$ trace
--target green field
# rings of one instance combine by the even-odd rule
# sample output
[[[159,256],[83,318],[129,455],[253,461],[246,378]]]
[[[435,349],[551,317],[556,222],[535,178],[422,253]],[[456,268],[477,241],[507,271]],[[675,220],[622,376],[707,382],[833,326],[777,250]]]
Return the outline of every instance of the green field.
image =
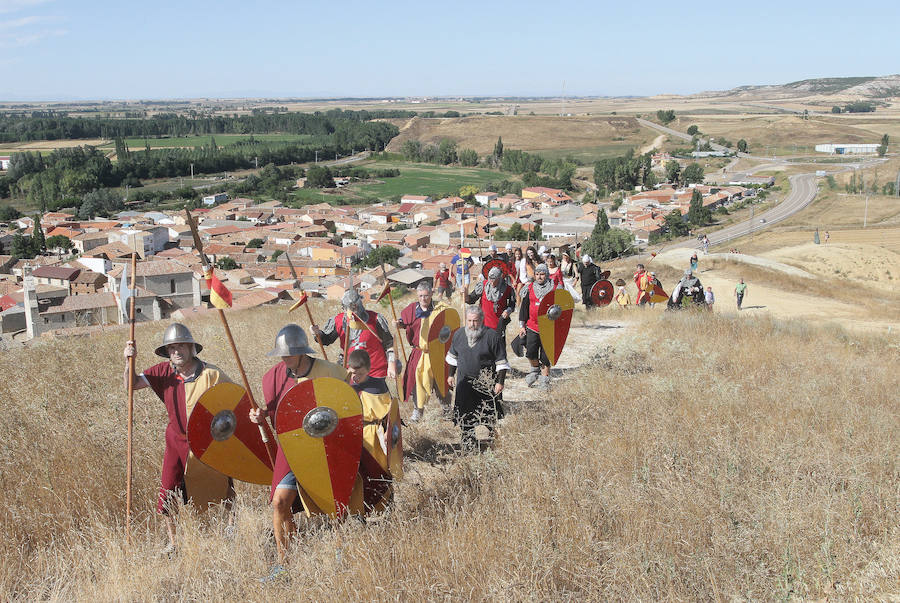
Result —
[[[141,150],[148,144],[153,148],[190,147],[209,145],[214,138],[217,146],[228,146],[251,139],[261,142],[305,142],[315,138],[311,135],[289,134],[249,134],[245,135],[225,134],[216,135],[160,138],[126,138],[125,141],[130,150]],[[102,146],[106,148],[114,148],[114,142],[110,142]]]
[[[514,175],[487,169],[440,166],[427,164],[397,164],[393,162],[377,162],[368,166],[372,169],[387,167],[396,167],[400,169],[400,176],[382,179],[380,184],[354,184],[347,189],[362,196],[377,197],[386,199],[406,194],[421,195],[429,195],[436,198],[446,195],[457,195],[461,186],[470,185],[481,187],[489,182],[496,182],[506,179],[517,179]]]

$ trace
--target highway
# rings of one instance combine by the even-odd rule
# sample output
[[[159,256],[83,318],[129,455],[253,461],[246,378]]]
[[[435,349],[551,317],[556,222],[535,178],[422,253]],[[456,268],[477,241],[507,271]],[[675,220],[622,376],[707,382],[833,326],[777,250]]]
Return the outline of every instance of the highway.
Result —
[[[817,191],[816,174],[809,173],[794,175],[789,177],[791,189],[782,202],[748,220],[728,226],[708,234],[711,245],[717,245],[760,230],[784,220],[808,206],[815,198]],[[690,240],[672,245],[672,248],[681,247],[699,247],[697,240]]]

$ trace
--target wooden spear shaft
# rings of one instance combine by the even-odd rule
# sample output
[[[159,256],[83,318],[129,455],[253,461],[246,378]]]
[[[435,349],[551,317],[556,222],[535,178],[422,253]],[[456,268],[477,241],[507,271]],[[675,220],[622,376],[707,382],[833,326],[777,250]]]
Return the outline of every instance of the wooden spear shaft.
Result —
[[[406,353],[401,330],[398,324],[398,320],[392,295],[392,291],[387,280],[386,272],[383,263],[382,266],[382,270],[386,285],[388,288],[388,296],[396,330],[397,332],[397,340],[399,343],[404,364],[406,364],[408,360]],[[396,375],[396,383],[398,399],[403,399],[403,394],[402,385],[400,372],[398,371]]]
[[[302,295],[306,296],[302,289],[301,280],[296,271],[289,256],[290,249],[284,254],[289,267],[295,280],[295,284],[300,290]],[[301,304],[305,307],[311,327],[315,324],[309,305],[309,301],[308,298],[304,304],[302,297],[301,300],[296,303],[289,309],[289,314]],[[324,360],[329,361],[323,344],[316,338],[319,348]]]
[[[128,357],[128,372],[129,376],[127,418],[126,469],[126,518],[125,527],[127,545],[131,543],[130,530],[132,496],[133,438],[134,377],[135,365],[135,355]],[[130,341],[135,341],[135,298],[134,294],[137,253],[133,252],[131,260],[130,290],[129,305]]]
[[[276,451],[271,435],[270,427],[266,415],[255,399],[233,338],[224,310],[217,308],[218,313],[240,372],[246,393],[253,407],[263,412],[263,423],[258,424],[260,434],[273,467],[275,463]],[[202,244],[196,222],[188,209],[185,209],[188,224],[191,229],[194,241],[194,245],[207,272],[212,270],[209,260],[203,252]]]
[[[245,371],[223,309],[217,308],[218,313],[237,364],[247,396],[254,407],[263,412],[263,409],[259,406],[254,397]],[[258,425],[262,439],[266,447],[268,455],[273,467],[275,463],[276,449],[272,441],[268,423],[266,418],[265,422]]]

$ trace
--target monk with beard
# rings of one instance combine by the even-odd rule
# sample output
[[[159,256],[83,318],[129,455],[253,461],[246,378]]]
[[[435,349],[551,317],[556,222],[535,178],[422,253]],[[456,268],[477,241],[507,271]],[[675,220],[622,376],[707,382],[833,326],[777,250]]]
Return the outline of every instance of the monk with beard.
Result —
[[[448,386],[456,389],[454,401],[454,420],[461,428],[463,448],[472,450],[478,447],[474,429],[479,425],[486,425],[492,438],[496,421],[503,417],[502,394],[506,374],[509,369],[504,343],[495,329],[487,329],[484,324],[484,314],[480,306],[468,306],[465,315],[465,326],[454,333],[446,359],[449,366]]]

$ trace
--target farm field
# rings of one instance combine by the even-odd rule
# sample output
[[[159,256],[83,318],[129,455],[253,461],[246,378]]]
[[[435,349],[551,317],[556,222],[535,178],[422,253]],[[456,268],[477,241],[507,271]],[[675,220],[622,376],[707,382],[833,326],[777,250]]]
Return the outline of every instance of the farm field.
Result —
[[[878,143],[885,132],[894,140],[900,140],[900,119],[895,115],[891,118],[880,116],[876,118],[851,115],[815,115],[806,120],[796,115],[773,114],[765,115],[720,115],[698,114],[694,115],[679,115],[668,127],[684,132],[692,125],[697,125],[701,133],[718,139],[725,138],[735,144],[742,138],[748,141],[751,154],[771,156],[806,155],[827,158],[828,155],[814,152],[815,145],[835,142],[850,143]]]
[[[641,126],[632,117],[618,116],[597,117],[593,116],[561,117],[555,116],[482,116],[462,118],[430,119],[414,118],[403,126],[400,133],[388,146],[388,151],[398,152],[404,141],[414,139],[426,143],[437,143],[446,138],[456,141],[459,148],[472,148],[481,155],[491,153],[498,138],[502,137],[505,148],[529,151],[561,151],[565,154],[580,149],[587,149],[587,153],[595,155],[599,152],[615,154],[619,148],[639,148],[654,140],[659,133]]]
[[[482,186],[490,182],[496,182],[505,179],[516,180],[514,175],[483,168],[472,168],[389,162],[376,162],[364,164],[369,169],[390,168],[399,168],[400,176],[353,184],[342,189],[338,195],[350,199],[357,198],[361,199],[375,197],[386,200],[401,196],[405,194],[428,195],[437,198],[449,195],[457,195],[461,187],[467,185]],[[311,199],[323,199],[322,193],[317,191],[303,191],[298,196],[312,195]]]
[[[460,187],[467,185],[480,186],[489,182],[507,179],[516,179],[513,175],[482,168],[468,168],[441,166],[422,164],[406,164],[399,168],[401,173],[400,177],[384,178],[382,184],[364,184],[351,187],[363,194],[378,196],[384,198],[405,194],[432,195],[458,194]]]

